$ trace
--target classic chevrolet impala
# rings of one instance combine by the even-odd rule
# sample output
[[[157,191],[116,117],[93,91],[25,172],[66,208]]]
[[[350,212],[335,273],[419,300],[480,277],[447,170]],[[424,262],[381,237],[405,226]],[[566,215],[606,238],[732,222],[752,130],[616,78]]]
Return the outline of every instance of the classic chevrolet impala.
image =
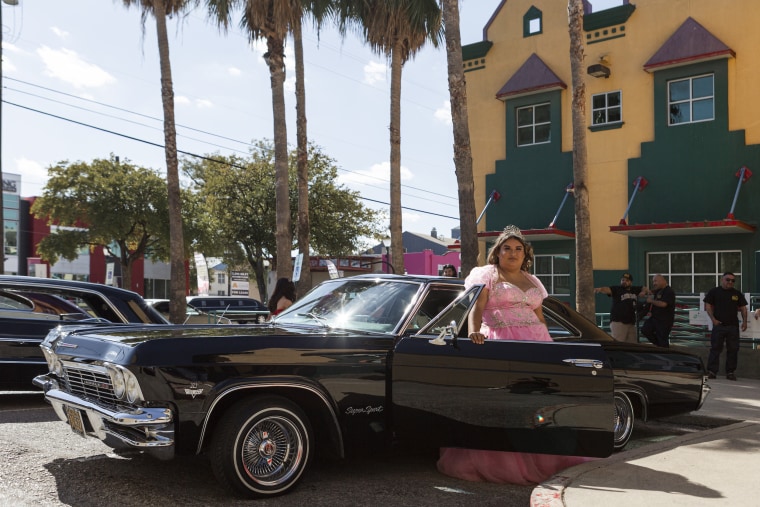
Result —
[[[76,433],[101,439],[112,447],[136,447],[165,460],[181,454],[207,453],[217,479],[235,492],[257,498],[285,493],[299,482],[316,452],[330,452],[340,456],[357,449],[403,441],[432,446],[448,446],[602,457],[609,455],[633,425],[634,404],[644,416],[655,395],[665,396],[667,405],[678,399],[681,411],[697,410],[706,394],[702,361],[686,354],[670,360],[667,350],[635,345],[630,357],[600,330],[561,303],[548,300],[545,310],[555,342],[490,341],[478,346],[467,339],[467,316],[482,287],[465,290],[460,280],[417,276],[365,275],[324,282],[269,323],[239,326],[138,326],[77,329],[61,327],[51,332],[42,345],[51,372],[35,379],[61,419]],[[667,382],[676,386],[674,392],[663,393]],[[636,368],[644,369],[638,380]]]

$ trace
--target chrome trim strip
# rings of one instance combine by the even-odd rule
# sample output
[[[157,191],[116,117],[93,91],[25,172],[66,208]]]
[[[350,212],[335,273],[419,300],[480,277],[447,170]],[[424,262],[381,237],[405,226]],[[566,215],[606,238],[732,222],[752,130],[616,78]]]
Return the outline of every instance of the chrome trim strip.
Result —
[[[51,403],[61,419],[66,420],[59,415],[63,413],[63,405],[84,411],[91,421],[93,417],[120,426],[142,430],[154,435],[155,440],[138,442],[119,433],[105,428],[96,428],[96,430],[103,431],[130,445],[137,447],[159,447],[170,446],[174,444],[173,437],[166,437],[154,434],[157,433],[173,435],[173,431],[167,431],[161,428],[154,430],[150,428],[173,424],[173,416],[171,410],[167,408],[137,408],[134,413],[119,411],[112,411],[69,394],[59,389],[58,381],[45,375],[40,375],[33,380],[33,384],[43,389],[47,401]]]
[[[196,452],[196,454],[200,454],[202,449],[208,422],[215,407],[220,400],[230,393],[243,389],[251,389],[280,387],[305,389],[317,395],[323,402],[329,411],[336,429],[339,441],[340,455],[344,455],[344,443],[337,416],[327,397],[319,390],[308,384],[284,383],[267,383],[265,384],[257,384],[253,385],[249,384],[232,387],[220,393],[214,400],[205,416]]]

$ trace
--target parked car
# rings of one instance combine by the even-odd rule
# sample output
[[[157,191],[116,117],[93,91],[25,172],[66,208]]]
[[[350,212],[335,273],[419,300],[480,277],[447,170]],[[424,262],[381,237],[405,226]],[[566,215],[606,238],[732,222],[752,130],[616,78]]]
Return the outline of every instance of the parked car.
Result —
[[[203,312],[196,309],[189,305],[186,305],[186,310],[184,324],[232,324],[233,322],[228,318],[220,314],[212,314]],[[166,319],[170,319],[170,299],[146,299],[146,303],[153,307]]]
[[[74,330],[60,328],[50,333],[42,345],[51,371],[35,379],[60,418],[76,433],[101,439],[113,447],[134,447],[166,460],[182,454],[207,453],[216,478],[227,487],[246,496],[264,497],[285,493],[298,483],[317,450],[340,455],[393,442],[439,447],[443,446],[603,457],[609,455],[632,428],[635,401],[641,416],[669,404],[685,412],[699,409],[707,392],[704,367],[698,357],[649,346],[617,343],[582,316],[557,300],[548,299],[543,309],[556,342],[492,340],[478,346],[467,339],[467,316],[483,287],[464,288],[460,279],[376,274],[329,280],[321,284],[268,323],[240,326],[190,326],[132,327]]]
[[[235,322],[242,323],[264,323],[268,318],[270,313],[266,305],[255,299],[247,297],[235,296],[215,296],[201,295],[199,296],[188,296],[187,301],[188,305],[202,312],[212,315],[225,317]]]
[[[32,378],[48,371],[47,364],[40,348],[40,344],[50,330],[61,324],[72,323],[89,326],[116,323],[167,323],[162,317],[145,303],[138,294],[110,286],[81,282],[21,276],[0,276],[0,390],[33,390]]]

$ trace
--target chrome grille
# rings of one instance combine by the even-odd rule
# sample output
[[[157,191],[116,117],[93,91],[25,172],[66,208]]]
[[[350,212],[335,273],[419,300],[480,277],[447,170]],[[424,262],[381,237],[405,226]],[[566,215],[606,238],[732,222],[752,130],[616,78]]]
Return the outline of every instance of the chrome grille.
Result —
[[[117,402],[114,392],[111,378],[106,369],[102,367],[87,366],[85,367],[64,365],[64,373],[67,386],[70,393],[78,395],[89,401],[96,402],[111,407],[115,407]]]

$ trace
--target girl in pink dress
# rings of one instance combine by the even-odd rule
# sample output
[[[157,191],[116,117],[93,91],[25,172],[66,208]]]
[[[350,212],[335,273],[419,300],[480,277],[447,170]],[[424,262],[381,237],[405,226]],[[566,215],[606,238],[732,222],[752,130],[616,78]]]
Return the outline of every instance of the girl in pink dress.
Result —
[[[483,284],[484,288],[468,318],[470,332],[469,337],[474,343],[483,344],[485,339],[510,340],[552,341],[542,313],[542,301],[548,294],[540,280],[528,272],[533,260],[533,251],[517,227],[508,225],[488,253],[488,265],[474,268],[464,282],[466,287]],[[441,473],[464,480],[527,485],[544,481],[559,471],[592,459],[582,457],[453,448],[442,448],[437,466]]]

